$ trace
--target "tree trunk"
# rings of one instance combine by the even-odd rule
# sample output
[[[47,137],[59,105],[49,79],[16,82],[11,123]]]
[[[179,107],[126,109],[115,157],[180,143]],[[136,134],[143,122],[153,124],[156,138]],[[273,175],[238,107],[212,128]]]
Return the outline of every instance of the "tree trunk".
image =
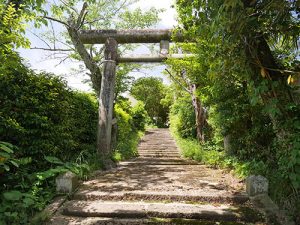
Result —
[[[117,46],[117,42],[113,39],[109,38],[105,45],[105,59],[103,63],[103,67],[104,69],[102,77],[101,87],[99,99],[99,113],[98,136],[97,140],[98,144],[98,151],[103,161],[105,169],[109,169],[116,165],[112,161],[111,137],[112,133],[112,124],[114,93],[115,84],[116,68]]]
[[[117,146],[117,139],[118,129],[117,120],[115,116],[114,119],[112,121],[112,127],[111,142],[111,146],[112,152]]]
[[[72,42],[76,50],[81,57],[86,67],[90,72],[91,82],[92,80],[92,85],[97,94],[99,93],[101,86],[101,79],[102,75],[99,67],[98,66],[86,49],[84,45],[81,41],[79,37],[78,31],[75,26],[75,22],[73,21],[69,21],[69,27],[67,27],[68,32],[70,36]]]
[[[260,95],[265,105],[271,105],[275,103],[276,108],[281,111],[276,115],[273,113],[269,113],[269,116],[272,122],[274,130],[279,138],[284,138],[284,134],[285,132],[281,126],[281,122],[289,118],[288,112],[283,107],[288,103],[294,101],[290,88],[287,84],[286,79],[287,77],[279,71],[283,69],[276,61],[268,44],[263,34],[250,30],[245,38],[246,42],[245,47],[245,51],[251,68],[253,72],[252,80],[254,81],[255,86],[260,86],[262,79],[268,79],[268,90]],[[244,1],[244,8],[254,7],[255,6],[248,1]],[[274,85],[274,81],[278,82]]]
[[[194,84],[193,83],[190,87],[192,99],[192,103],[194,108],[195,113],[196,125],[197,139],[202,143],[206,142],[205,141],[204,131],[204,127],[206,122],[206,118],[205,111],[202,105],[200,100],[196,95],[196,90],[197,86]]]

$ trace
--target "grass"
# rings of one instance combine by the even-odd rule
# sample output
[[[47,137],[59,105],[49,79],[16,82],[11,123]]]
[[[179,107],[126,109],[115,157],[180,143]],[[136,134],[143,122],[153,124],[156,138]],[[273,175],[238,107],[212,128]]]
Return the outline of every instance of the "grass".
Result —
[[[114,152],[113,156],[113,160],[117,162],[124,160],[129,159],[133,157],[137,156],[137,147],[141,138],[144,134],[144,132],[140,131],[135,131],[137,132],[132,132],[127,136],[126,140],[121,140],[118,142],[116,150]]]
[[[201,145],[197,140],[188,138],[182,138],[175,130],[171,128],[171,133],[181,151],[183,157],[194,160],[213,167],[232,170],[239,178],[244,178],[252,174],[261,174],[260,172],[265,168],[261,165],[254,161],[244,162],[239,160],[235,157],[226,155],[223,151],[214,150],[214,147],[209,145]]]

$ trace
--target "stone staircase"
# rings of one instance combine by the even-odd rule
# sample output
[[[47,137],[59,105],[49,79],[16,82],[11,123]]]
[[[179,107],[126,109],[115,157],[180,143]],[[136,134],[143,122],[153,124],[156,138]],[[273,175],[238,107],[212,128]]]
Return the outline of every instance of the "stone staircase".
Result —
[[[221,170],[210,168],[192,161],[181,159],[176,143],[170,135],[168,129],[152,129],[147,131],[138,148],[139,157],[133,160],[120,163],[116,170],[98,173],[88,181],[84,182],[76,193],[57,212],[48,223],[52,225],[73,225],[77,224],[92,225],[99,224],[117,225],[160,224],[192,224],[215,225],[220,224],[224,225],[253,224],[259,225],[266,224],[263,218],[253,207],[243,189],[241,183],[229,174]]]
[[[142,158],[180,158],[180,155],[174,139],[170,136],[168,129],[160,129],[158,130],[146,131],[146,136],[142,139],[138,148],[139,157]]]

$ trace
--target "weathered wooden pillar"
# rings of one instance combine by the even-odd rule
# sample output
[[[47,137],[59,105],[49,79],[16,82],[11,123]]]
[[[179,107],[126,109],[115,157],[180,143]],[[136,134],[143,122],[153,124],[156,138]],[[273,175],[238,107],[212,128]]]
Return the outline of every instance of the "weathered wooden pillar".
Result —
[[[105,44],[105,51],[104,53],[105,59],[103,63],[103,70],[99,100],[99,117],[98,132],[97,145],[98,151],[103,161],[105,169],[109,169],[115,166],[115,163],[111,160],[112,155],[111,142],[112,124],[113,110],[114,93],[115,85],[116,67],[117,51],[117,41],[111,38],[108,38]]]
[[[160,43],[160,54],[165,56],[169,54],[169,41],[167,40],[161,40]]]

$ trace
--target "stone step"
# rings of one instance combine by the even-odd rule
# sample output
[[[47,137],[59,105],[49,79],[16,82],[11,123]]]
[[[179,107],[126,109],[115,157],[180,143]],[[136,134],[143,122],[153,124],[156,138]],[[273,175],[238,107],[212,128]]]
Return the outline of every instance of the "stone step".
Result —
[[[151,136],[146,136],[148,137],[143,137],[140,142],[148,142],[157,141],[155,142],[160,141],[175,142],[175,140],[174,139],[170,137],[166,137],[158,136],[157,137]]]
[[[137,147],[142,148],[176,148],[178,147],[174,144],[167,144],[169,145],[165,144],[141,144]]]
[[[179,154],[179,152],[177,151],[169,151],[153,150],[139,150],[138,153],[143,154],[145,153],[150,154]]]
[[[162,153],[174,152],[178,153],[180,152],[176,149],[156,149],[152,148],[152,149],[150,148],[148,149],[138,149],[138,152],[142,151],[143,152],[164,152]]]
[[[151,138],[153,137],[149,138],[150,137],[143,139],[143,137],[140,141],[140,143],[147,142],[145,143],[150,142],[161,142],[172,143],[176,143],[174,139],[170,138],[159,138],[155,137]]]
[[[163,145],[140,145],[139,144],[138,149],[170,149],[170,150],[174,149],[178,150],[177,146],[176,145],[172,145],[171,147],[171,145],[167,146]]]
[[[50,220],[46,225],[165,225],[163,224],[172,225],[228,225],[233,225],[232,222],[225,223],[221,221],[196,220],[192,219],[182,219],[174,218],[176,219],[164,218],[141,218],[137,219],[125,218],[115,218],[93,217],[72,217],[61,215],[57,215]],[[234,222],[234,225],[245,225],[245,222]],[[259,225],[264,225],[264,223],[259,223]]]
[[[137,158],[136,158],[130,161],[126,161],[122,162],[119,163],[120,166],[126,166],[131,165],[129,166],[142,165],[182,165],[199,165],[199,163],[195,161],[178,158],[147,158],[145,159],[141,157]]]
[[[160,139],[165,138],[170,140],[174,140],[173,137],[168,134],[149,134],[151,135],[146,135],[141,138],[144,139],[151,139],[153,137]]]
[[[175,157],[150,157],[144,156],[140,156],[137,158],[145,161],[156,160],[166,159],[164,160],[172,160],[172,161],[176,160],[180,160],[182,159],[181,156]],[[149,163],[149,165],[169,165],[167,164],[163,164],[165,163],[159,164]],[[184,164],[175,164],[178,165],[186,165]],[[171,163],[171,165],[176,165],[172,163]]]
[[[143,137],[142,140],[163,140],[161,139],[166,140],[170,140],[174,141],[174,140],[171,136],[159,134],[157,135],[148,135]]]
[[[100,217],[123,218],[134,218],[132,219],[153,217],[160,218],[171,218],[192,219],[196,219],[228,221],[237,221],[242,220],[246,222],[257,222],[261,220],[253,216],[245,215],[244,212],[250,210],[244,208],[236,207],[229,205],[213,205],[177,203],[157,203],[135,202],[119,202],[97,201],[73,201],[75,200],[67,202],[62,212],[63,215],[81,217]]]
[[[174,151],[178,152],[180,151],[176,148],[153,148],[147,147],[149,148],[138,148],[138,151],[160,151],[165,152]]]
[[[148,157],[155,156],[160,156],[164,157],[162,156],[171,157],[178,157],[181,155],[178,153],[153,153],[143,152],[139,152],[138,155],[141,156],[150,156]]]
[[[149,147],[147,148],[143,147],[139,147],[138,150],[147,151],[164,151],[162,152],[170,151],[174,151],[179,152],[179,149],[175,147],[169,148],[163,148],[165,147],[157,148],[158,147],[154,148],[149,148]]]
[[[172,139],[160,138],[157,138],[153,139],[143,139],[139,142],[142,143],[163,143],[161,142],[166,143],[175,143],[173,144],[177,143]]]
[[[170,146],[174,147],[172,146],[176,147],[176,144],[174,143],[157,142],[158,143],[153,142],[149,142],[147,143],[143,142],[138,145],[140,146]]]
[[[141,142],[140,141],[139,146],[142,145],[148,145],[152,146],[153,145],[157,146],[158,144],[158,146],[162,145],[171,146],[176,146],[176,143],[168,142],[164,142],[163,140],[160,142],[149,142],[151,141],[147,142]]]
[[[140,155],[140,157],[145,158],[180,158],[180,155],[162,155],[148,154],[142,154],[144,155]]]
[[[165,156],[163,155],[169,156],[173,156],[178,157],[181,155],[177,152],[171,153],[165,152],[159,153],[161,152],[138,152],[139,157],[140,156],[147,155],[153,156],[151,155],[160,156]]]
[[[168,201],[177,202],[209,203],[226,204],[243,204],[249,200],[248,196],[244,193],[230,193],[225,191],[213,190],[213,189],[208,192],[207,190],[199,191],[184,191],[180,192],[176,191],[164,191],[166,192],[158,191],[137,191],[117,192],[113,192],[109,193],[105,192],[100,189],[87,192],[83,191],[79,191],[74,194],[73,198],[74,200],[95,201],[99,200],[106,201],[153,201],[170,202]]]
[[[177,149],[138,149],[138,152],[156,152],[167,153],[176,152],[174,153],[179,153],[179,150]]]

